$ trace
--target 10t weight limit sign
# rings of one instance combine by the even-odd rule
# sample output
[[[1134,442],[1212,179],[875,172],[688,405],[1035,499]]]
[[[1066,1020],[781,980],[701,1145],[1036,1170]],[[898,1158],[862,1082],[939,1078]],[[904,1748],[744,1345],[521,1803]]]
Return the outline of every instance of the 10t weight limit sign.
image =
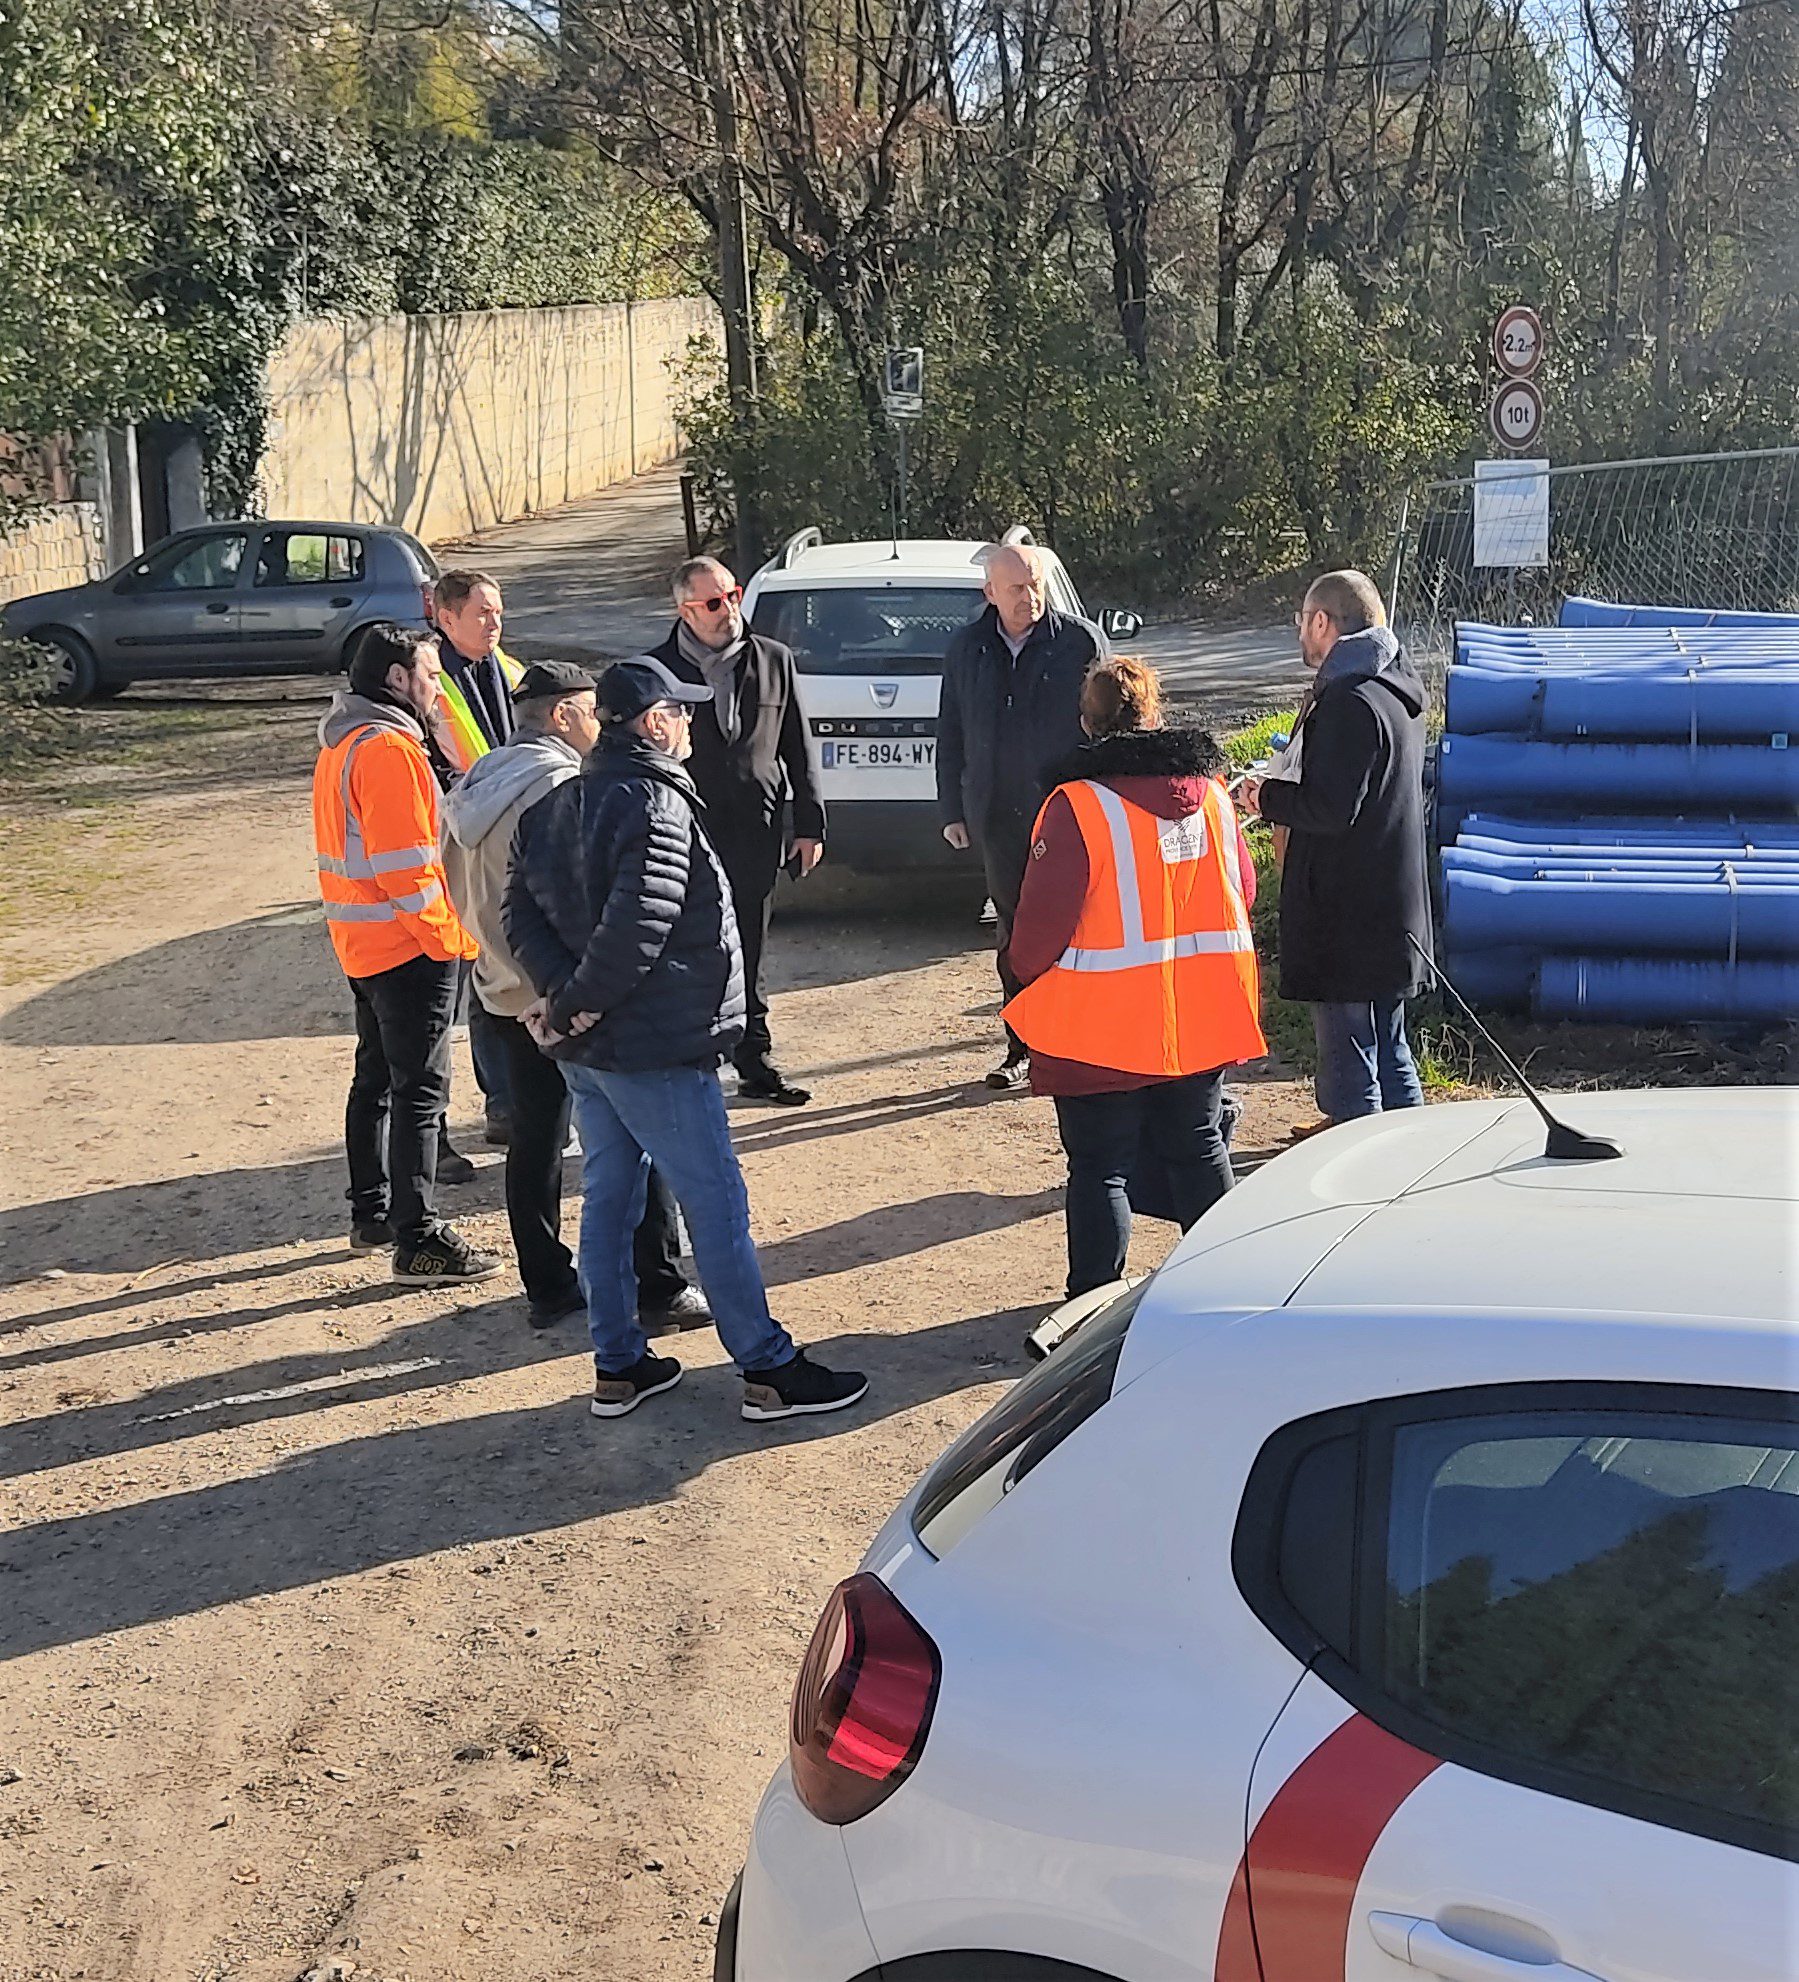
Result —
[[[1528,450],[1537,440],[1543,427],[1544,405],[1541,393],[1533,382],[1523,379],[1512,379],[1503,383],[1495,393],[1490,410],[1490,425],[1495,438],[1507,448],[1519,451]]]

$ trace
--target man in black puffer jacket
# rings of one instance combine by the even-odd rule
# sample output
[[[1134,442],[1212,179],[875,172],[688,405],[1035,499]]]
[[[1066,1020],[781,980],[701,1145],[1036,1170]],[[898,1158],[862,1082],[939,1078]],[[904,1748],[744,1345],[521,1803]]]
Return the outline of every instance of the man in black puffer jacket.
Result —
[[[558,787],[522,816],[502,913],[509,946],[540,995],[524,1021],[563,1070],[582,1147],[584,1199],[579,1264],[595,1355],[594,1416],[619,1417],[680,1380],[680,1363],[651,1354],[637,1316],[632,1244],[652,1160],[686,1214],[698,1271],[722,1339],[744,1375],[743,1417],[762,1422],[843,1408],[865,1393],[866,1379],[811,1364],[772,1316],[750,1233],[747,1194],[731,1143],[717,1068],[744,1033],[742,953],[724,871],[702,824],[700,802],[683,760],[691,753],[691,709],[712,691],[677,680],[658,660],[647,657],[611,666],[598,683],[605,734],[579,775]]]

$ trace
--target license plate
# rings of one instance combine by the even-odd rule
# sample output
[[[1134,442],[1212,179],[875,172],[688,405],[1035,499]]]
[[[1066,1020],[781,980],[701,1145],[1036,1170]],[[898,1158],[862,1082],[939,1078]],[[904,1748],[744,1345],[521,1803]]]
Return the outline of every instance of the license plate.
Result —
[[[935,740],[901,738],[852,741],[821,741],[820,746],[822,768],[826,770],[889,768],[897,769],[932,768],[935,762]]]

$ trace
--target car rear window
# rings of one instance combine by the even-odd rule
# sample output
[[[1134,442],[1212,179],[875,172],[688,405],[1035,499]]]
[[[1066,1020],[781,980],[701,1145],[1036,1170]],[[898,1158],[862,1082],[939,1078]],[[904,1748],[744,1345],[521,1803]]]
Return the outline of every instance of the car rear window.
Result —
[[[814,674],[897,675],[939,672],[950,637],[982,609],[986,600],[979,584],[962,585],[848,587],[767,591],[759,598],[754,615],[754,630],[793,648],[800,671]]]
[[[933,1557],[942,1557],[992,1508],[1111,1397],[1127,1329],[1150,1282],[1146,1278],[1101,1309],[951,1446],[929,1475],[913,1509],[912,1524],[918,1541]]]
[[[395,531],[393,535],[394,541],[401,545],[411,561],[419,578],[425,582],[434,579],[440,574],[440,567],[434,555],[415,537],[409,533]]]

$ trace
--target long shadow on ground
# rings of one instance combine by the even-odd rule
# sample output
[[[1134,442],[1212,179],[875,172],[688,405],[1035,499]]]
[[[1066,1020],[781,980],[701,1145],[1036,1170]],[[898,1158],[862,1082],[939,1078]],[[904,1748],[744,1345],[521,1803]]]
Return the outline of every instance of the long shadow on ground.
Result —
[[[682,1387],[630,1419],[596,1429],[579,1394],[545,1407],[381,1431],[292,1458],[262,1474],[111,1510],[30,1525],[0,1540],[0,1656],[14,1657],[476,1542],[550,1531],[618,1511],[665,1502],[709,1467],[775,1441],[793,1443],[829,1437],[1022,1368],[1019,1338],[1041,1310],[1032,1307],[972,1318],[901,1336],[848,1335],[815,1345],[822,1361],[869,1370],[870,1396],[850,1414],[774,1428],[750,1426],[737,1416],[738,1378],[725,1365],[690,1371]]]

